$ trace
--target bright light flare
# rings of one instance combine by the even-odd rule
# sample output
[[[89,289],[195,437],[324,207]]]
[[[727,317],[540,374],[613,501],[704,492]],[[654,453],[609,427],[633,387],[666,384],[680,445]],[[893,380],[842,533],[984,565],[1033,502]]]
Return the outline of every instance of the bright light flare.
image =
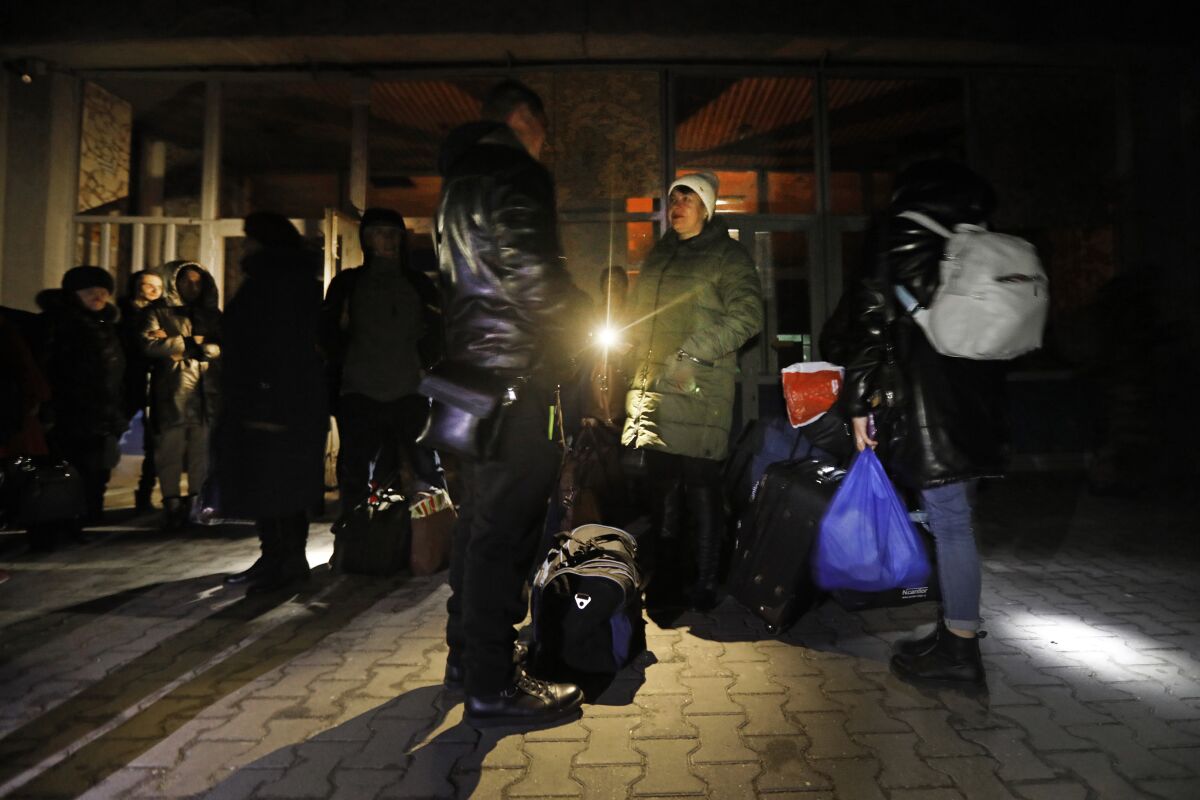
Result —
[[[610,326],[605,326],[596,331],[595,336],[596,341],[603,349],[610,349],[620,343],[620,331]]]

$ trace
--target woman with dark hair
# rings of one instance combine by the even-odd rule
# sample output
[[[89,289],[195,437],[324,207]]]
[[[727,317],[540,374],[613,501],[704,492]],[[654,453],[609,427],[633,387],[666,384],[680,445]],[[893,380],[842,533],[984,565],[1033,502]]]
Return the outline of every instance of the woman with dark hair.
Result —
[[[978,478],[1001,475],[1008,455],[1003,362],[949,357],[939,354],[897,300],[898,286],[927,308],[938,286],[945,238],[902,214],[918,211],[951,231],[958,224],[984,225],[996,205],[993,189],[979,176],[959,163],[942,159],[916,163],[899,175],[893,198],[879,232],[879,258],[874,270],[859,282],[851,299],[849,328],[839,351],[846,368],[841,402],[852,421],[857,449],[878,446],[880,457],[892,478],[904,487],[920,493],[936,545],[942,604],[937,626],[929,636],[900,642],[891,663],[893,672],[907,681],[954,686],[980,685],[985,679],[979,648],[981,569],[971,520]],[[869,415],[873,415],[877,430],[872,432]]]
[[[135,507],[139,512],[152,510],[151,496],[157,477],[155,458],[155,438],[150,429],[150,400],[149,385],[151,362],[143,352],[142,324],[145,316],[154,308],[165,305],[164,282],[161,274],[154,270],[144,269],[131,273],[128,294],[118,302],[121,313],[120,329],[126,358],[126,413],[132,419],[139,411],[143,412],[143,461],[135,496]]]
[[[679,535],[686,518],[695,567],[688,605],[703,610],[716,606],[720,544],[724,528],[721,464],[727,453],[734,397],[737,350],[761,330],[763,318],[761,286],[752,258],[715,216],[717,179],[706,172],[682,176],[670,187],[668,208],[671,230],[657,243],[641,271],[628,316],[635,322],[629,330],[635,365],[626,404],[627,417],[622,436],[624,446],[646,450],[646,464],[653,481],[659,542],[647,604],[671,609],[682,604],[686,571],[678,559],[666,559],[662,541]]]
[[[309,512],[324,496],[323,456],[328,418],[324,363],[318,351],[318,328],[322,294],[319,254],[306,248],[300,235],[283,216],[256,212],[245,219],[246,248],[242,263],[245,278],[226,308],[222,323],[222,400],[214,439],[215,477],[220,515],[256,519],[263,554],[250,569],[227,578],[229,584],[249,583],[251,593],[293,588],[307,580],[310,571],[305,553]]]

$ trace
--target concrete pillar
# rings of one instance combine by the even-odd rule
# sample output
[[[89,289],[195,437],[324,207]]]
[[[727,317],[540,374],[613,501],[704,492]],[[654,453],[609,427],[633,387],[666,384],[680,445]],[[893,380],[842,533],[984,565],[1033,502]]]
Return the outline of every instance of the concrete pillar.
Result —
[[[206,84],[203,140],[200,215],[202,219],[215,221],[219,218],[220,206],[220,186],[222,119],[222,96],[221,85],[218,80],[208,80]],[[220,297],[224,298],[223,244],[215,224],[202,225],[199,261],[213,276],[217,285]]]
[[[369,118],[370,80],[357,80],[352,90],[351,155],[349,186],[349,201],[361,216],[367,206],[367,187],[369,171]]]
[[[3,214],[0,262],[4,265],[0,280],[0,304],[35,310],[34,296],[43,288],[58,286],[64,273],[75,261],[75,228],[73,217],[77,209],[81,90],[79,78],[53,72],[26,84],[8,81],[3,121],[7,128],[1,152],[6,164],[3,170]]]
[[[164,191],[166,160],[166,143],[156,139],[147,139],[143,143],[139,173],[139,214],[145,216],[162,216],[164,212]],[[149,267],[159,267],[163,262],[163,226],[153,225],[147,227],[145,244],[146,262]]]

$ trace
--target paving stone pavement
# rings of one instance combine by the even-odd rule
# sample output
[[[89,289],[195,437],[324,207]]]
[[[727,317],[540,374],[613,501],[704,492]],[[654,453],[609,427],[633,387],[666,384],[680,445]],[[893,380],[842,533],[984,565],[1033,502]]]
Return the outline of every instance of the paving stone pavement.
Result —
[[[988,693],[979,697],[910,688],[888,674],[891,643],[933,616],[930,605],[852,614],[826,603],[777,638],[729,599],[710,614],[687,614],[672,628],[648,627],[648,649],[570,724],[531,733],[477,732],[462,723],[461,697],[442,688],[445,577],[378,579],[331,576],[320,567],[310,588],[285,602],[254,599],[220,586],[220,574],[248,566],[258,546],[248,527],[160,535],[148,519],[127,519],[49,554],[29,554],[16,536],[0,536],[0,567],[13,575],[0,591],[0,793],[13,797],[160,798],[746,798],[944,799],[1200,798],[1200,556],[1190,528],[1169,503],[1092,498],[1072,475],[1037,474],[988,485],[981,499]],[[328,522],[311,529],[309,555],[315,565],[329,558]]]

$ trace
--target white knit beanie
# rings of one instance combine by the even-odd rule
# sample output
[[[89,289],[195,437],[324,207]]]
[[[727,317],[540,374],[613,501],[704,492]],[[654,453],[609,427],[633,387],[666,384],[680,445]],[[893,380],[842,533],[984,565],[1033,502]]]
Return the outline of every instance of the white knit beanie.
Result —
[[[699,196],[707,211],[706,220],[711,219],[715,214],[718,189],[719,183],[718,179],[714,174],[706,172],[687,174],[677,179],[671,184],[668,194],[678,186],[686,186]]]

